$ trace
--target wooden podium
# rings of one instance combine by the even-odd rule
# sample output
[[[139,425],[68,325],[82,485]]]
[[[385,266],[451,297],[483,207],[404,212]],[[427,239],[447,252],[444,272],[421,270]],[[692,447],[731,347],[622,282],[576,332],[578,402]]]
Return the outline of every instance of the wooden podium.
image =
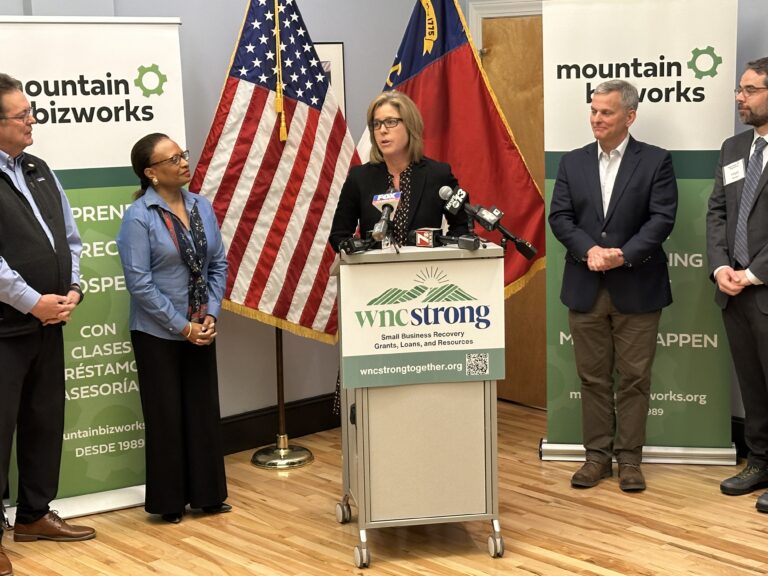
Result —
[[[400,253],[379,250],[342,256],[339,277],[339,311],[341,340],[343,497],[336,507],[337,520],[343,524],[351,520],[350,497],[357,506],[360,541],[354,550],[354,561],[358,569],[369,566],[371,558],[365,530],[373,528],[477,520],[492,520],[492,532],[488,539],[488,551],[495,558],[505,551],[498,518],[496,380],[504,376],[503,253],[496,245],[477,250],[401,248]]]

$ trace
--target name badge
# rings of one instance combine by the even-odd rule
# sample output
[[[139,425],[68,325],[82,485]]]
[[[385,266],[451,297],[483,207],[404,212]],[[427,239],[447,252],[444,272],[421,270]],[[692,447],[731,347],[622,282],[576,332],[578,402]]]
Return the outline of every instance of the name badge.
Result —
[[[745,178],[744,160],[740,159],[727,165],[723,169],[723,175],[724,185],[727,185]]]

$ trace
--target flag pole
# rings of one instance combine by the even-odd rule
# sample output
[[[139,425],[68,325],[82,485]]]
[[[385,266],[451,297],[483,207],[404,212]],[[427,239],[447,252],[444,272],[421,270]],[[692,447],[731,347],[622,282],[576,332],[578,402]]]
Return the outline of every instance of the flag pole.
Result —
[[[281,469],[301,467],[312,462],[313,458],[311,451],[300,446],[289,444],[286,432],[284,391],[283,360],[282,329],[276,327],[276,350],[277,384],[278,432],[276,439],[276,444],[263,447],[257,450],[251,458],[251,463],[259,468]]]

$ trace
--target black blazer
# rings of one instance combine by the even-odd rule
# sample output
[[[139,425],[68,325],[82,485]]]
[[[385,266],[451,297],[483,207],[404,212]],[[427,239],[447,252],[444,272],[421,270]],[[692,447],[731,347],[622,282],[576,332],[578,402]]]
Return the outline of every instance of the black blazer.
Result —
[[[673,229],[677,206],[677,185],[670,154],[666,150],[637,141],[631,135],[615,181],[607,214],[603,216],[597,142],[565,154],[561,159],[552,197],[549,220],[554,235],[567,249],[560,300],[571,310],[585,313],[593,307],[601,281],[608,290],[614,305],[622,313],[643,313],[661,309],[672,302],[666,255],[661,246]],[[604,272],[589,271],[586,261],[587,251],[595,245],[621,248],[626,265]]]
[[[388,171],[384,163],[375,164],[367,163],[352,168],[342,188],[332,224],[329,240],[334,250],[338,252],[339,243],[355,234],[359,224],[360,234],[363,238],[381,218],[381,212],[372,205],[373,196],[387,192]],[[456,187],[458,183],[449,165],[425,157],[420,161],[414,164],[412,176],[412,196],[409,204],[408,225],[409,230],[428,227],[433,228],[441,227],[445,201],[439,197],[438,192],[442,186]],[[445,214],[449,227],[448,233],[452,235],[468,234],[468,217],[463,211],[455,215]]]
[[[733,253],[740,200],[745,178],[724,185],[722,168],[740,159],[744,159],[745,175],[755,131],[750,129],[724,141],[716,170],[713,190],[709,200],[707,216],[707,252],[710,278],[714,281],[713,274],[718,267],[725,266],[734,267],[735,263]],[[768,282],[768,194],[765,189],[768,182],[768,170],[763,170],[755,195],[755,199],[748,219],[747,230],[750,262],[740,264],[748,265],[750,272],[764,282]],[[749,289],[755,291],[758,306],[763,313],[768,314],[768,291],[765,286],[754,286]],[[716,303],[723,309],[727,306],[729,296],[718,289],[715,296]]]

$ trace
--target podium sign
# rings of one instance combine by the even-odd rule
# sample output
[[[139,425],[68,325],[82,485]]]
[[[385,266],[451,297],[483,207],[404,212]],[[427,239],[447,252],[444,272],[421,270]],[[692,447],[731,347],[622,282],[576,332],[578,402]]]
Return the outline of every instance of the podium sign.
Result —
[[[423,249],[405,247],[399,255],[377,251],[366,253],[365,264],[340,266],[340,294],[343,305],[340,315],[343,337],[341,343],[343,382],[346,388],[384,386],[420,383],[436,383],[496,380],[504,377],[504,326],[503,287],[503,260],[499,247],[471,252],[451,248]],[[345,264],[355,264],[355,256],[346,256]],[[382,262],[372,263],[376,252],[380,252]]]

